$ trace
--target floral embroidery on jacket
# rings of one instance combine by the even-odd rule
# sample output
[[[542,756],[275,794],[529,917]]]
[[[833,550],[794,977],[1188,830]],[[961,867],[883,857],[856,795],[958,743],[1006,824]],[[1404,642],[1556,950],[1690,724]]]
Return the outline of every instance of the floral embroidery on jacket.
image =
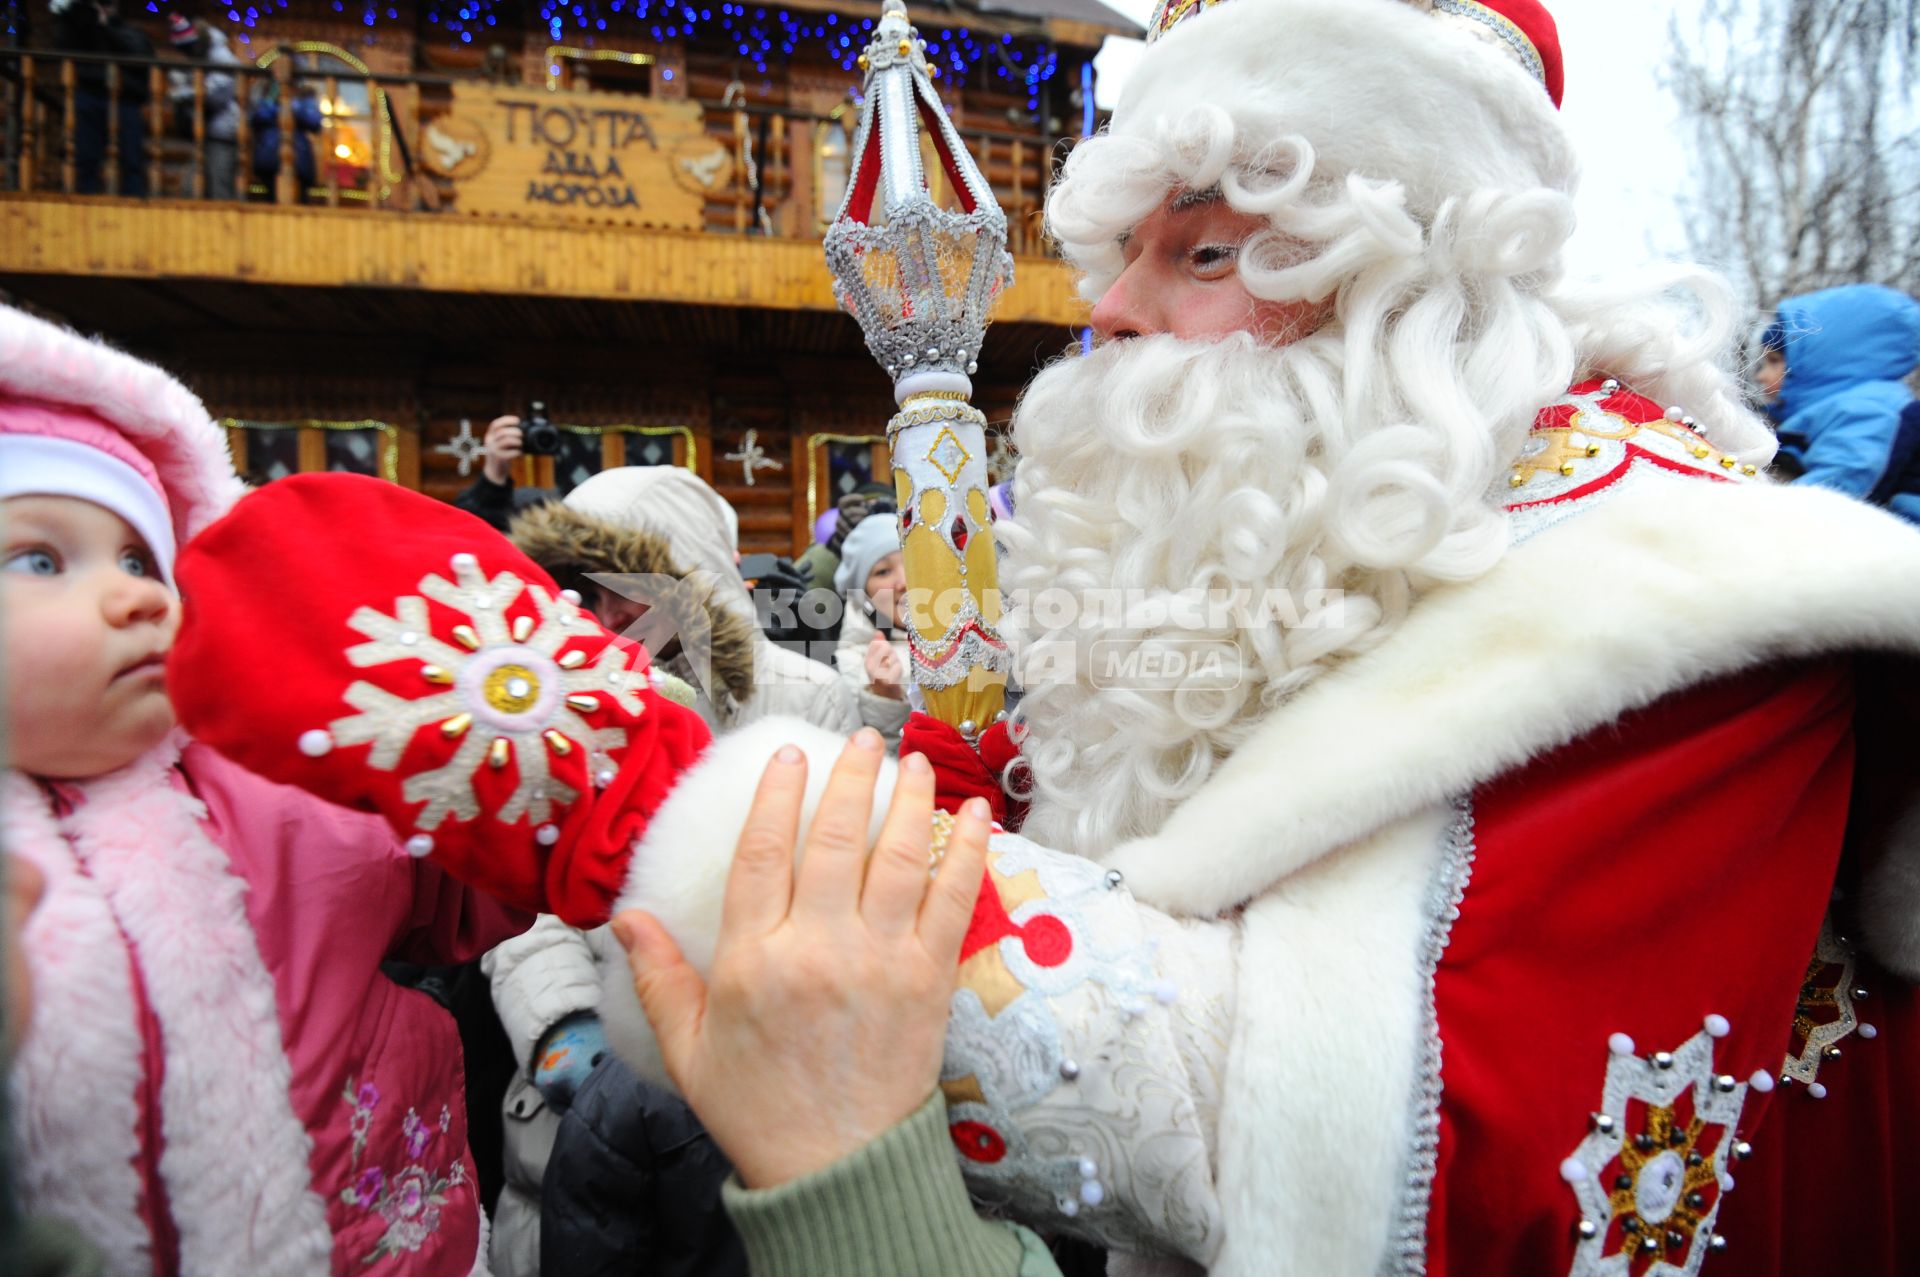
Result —
[[[417,1161],[432,1136],[432,1132],[420,1118],[414,1109],[410,1107],[402,1123],[403,1138],[409,1158]]]
[[[374,1111],[379,1104],[380,1096],[378,1089],[370,1081],[356,1088],[353,1078],[349,1076],[341,1097],[354,1108],[350,1123],[352,1141],[352,1160],[356,1167],[364,1151]]]
[[[352,1182],[339,1192],[341,1201],[383,1218],[387,1228],[361,1263],[372,1264],[384,1258],[418,1251],[439,1228],[448,1192],[468,1182],[464,1164],[457,1156],[444,1171],[428,1168],[422,1158],[438,1135],[447,1132],[451,1124],[450,1108],[443,1106],[436,1123],[430,1123],[410,1107],[400,1122],[401,1139],[408,1162],[392,1174],[377,1165],[359,1166],[381,1096],[370,1082],[357,1087],[349,1077],[342,1098],[352,1106]]]

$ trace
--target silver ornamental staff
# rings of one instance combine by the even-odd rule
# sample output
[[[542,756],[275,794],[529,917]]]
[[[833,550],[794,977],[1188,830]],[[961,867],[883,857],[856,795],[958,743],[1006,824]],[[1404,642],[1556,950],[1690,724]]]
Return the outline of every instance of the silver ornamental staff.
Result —
[[[1000,604],[987,494],[985,417],[968,402],[991,305],[1013,276],[1004,215],[935,93],[924,46],[899,0],[885,0],[882,16],[861,59],[865,80],[848,191],[824,242],[837,300],[861,325],[869,349],[893,380],[898,411],[887,426],[910,600],[908,632],[912,676],[931,714],[971,738],[1001,713],[1010,658],[999,630]],[[929,140],[959,207],[946,209],[934,200],[923,161],[923,139]]]

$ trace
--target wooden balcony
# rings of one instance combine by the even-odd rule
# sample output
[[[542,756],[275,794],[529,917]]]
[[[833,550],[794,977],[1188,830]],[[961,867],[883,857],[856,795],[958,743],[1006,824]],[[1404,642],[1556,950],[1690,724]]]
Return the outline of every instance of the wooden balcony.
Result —
[[[252,482],[305,470],[358,469],[449,499],[474,480],[470,441],[491,416],[545,401],[567,440],[561,457],[525,460],[518,482],[549,488],[615,464],[683,464],[710,481],[739,513],[743,549],[796,553],[809,542],[814,519],[852,484],[885,477],[882,430],[894,407],[889,384],[833,298],[819,243],[850,141],[851,110],[821,114],[726,99],[724,78],[683,69],[671,84],[720,97],[664,100],[575,86],[378,73],[341,61],[323,73],[285,53],[237,67],[154,59],[108,59],[0,49],[0,290],[155,360],[181,376],[229,427],[237,463]],[[1065,264],[1045,254],[1039,215],[1060,149],[1041,136],[962,127],[968,146],[1008,211],[1017,282],[1001,297],[980,355],[975,400],[994,425],[996,476],[1006,473],[1004,429],[1025,380],[1073,341],[1086,316]],[[240,110],[226,170],[208,126],[229,74]],[[550,184],[601,190],[600,209],[547,199]]]
[[[836,310],[818,241],[838,174],[823,171],[823,151],[844,153],[848,118],[726,103],[671,102],[416,75],[316,75],[300,70],[290,55],[236,67],[0,49],[0,275],[218,281],[305,288],[349,287],[829,312]],[[1017,279],[995,311],[998,322],[1069,326],[1085,321],[1067,266],[1044,254],[1038,219],[1051,173],[1048,153],[1031,138],[972,129],[965,139],[1009,210]],[[238,129],[231,141],[209,137],[207,106],[222,74],[237,81]],[[552,191],[629,196],[640,210],[607,212],[555,202]],[[237,151],[232,190],[209,190],[209,154],[224,143]],[[611,145],[620,128],[649,136],[623,148]],[[474,152],[491,152],[492,171],[474,173]],[[618,115],[591,142],[585,132]]]

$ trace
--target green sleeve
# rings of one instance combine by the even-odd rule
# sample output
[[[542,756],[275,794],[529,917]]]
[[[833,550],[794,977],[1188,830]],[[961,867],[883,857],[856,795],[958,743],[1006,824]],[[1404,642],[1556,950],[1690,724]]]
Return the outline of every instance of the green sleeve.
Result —
[[[23,1220],[15,1219],[19,1227],[13,1231],[12,1246],[0,1246],[0,1257],[10,1256],[19,1266],[20,1277],[103,1277],[106,1270],[101,1256],[78,1230],[65,1223],[42,1217],[30,1217]]]
[[[796,566],[807,578],[811,588],[835,590],[834,576],[840,561],[839,556],[821,544],[812,545],[796,562]]]
[[[1037,1237],[1015,1225],[982,1219],[974,1211],[958,1169],[946,1127],[944,1101],[936,1092],[917,1112],[862,1149],[823,1170],[767,1191],[747,1190],[731,1179],[722,1189],[725,1206],[744,1241],[754,1277],[1060,1277],[1059,1270]]]

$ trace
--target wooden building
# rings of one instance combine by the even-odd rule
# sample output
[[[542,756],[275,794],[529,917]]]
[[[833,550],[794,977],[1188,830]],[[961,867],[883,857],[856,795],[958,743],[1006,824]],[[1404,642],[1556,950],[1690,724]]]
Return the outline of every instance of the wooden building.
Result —
[[[564,434],[560,456],[527,460],[522,482],[568,485],[609,464],[686,464],[710,480],[740,511],[744,549],[797,552],[833,496],[872,475],[892,398],[853,321],[835,306],[818,240],[843,191],[860,75],[855,62],[879,7],[864,0],[698,0],[268,0],[191,9],[196,0],[121,0],[156,56],[81,54],[43,0],[0,2],[0,295],[103,335],[178,372],[230,426],[241,469],[261,482],[296,470],[359,469],[450,498],[479,471],[473,445],[491,417],[543,400]],[[1017,270],[980,357],[976,402],[1000,423],[1033,370],[1077,339],[1085,314],[1064,264],[1046,254],[1040,209],[1065,150],[1094,126],[1092,61],[1104,37],[1138,29],[1096,0],[957,0],[911,7],[954,119],[1008,212]],[[175,13],[220,27],[240,61],[224,130],[222,68],[176,56],[166,36]],[[209,163],[228,133],[238,158],[232,189],[209,189]]]

